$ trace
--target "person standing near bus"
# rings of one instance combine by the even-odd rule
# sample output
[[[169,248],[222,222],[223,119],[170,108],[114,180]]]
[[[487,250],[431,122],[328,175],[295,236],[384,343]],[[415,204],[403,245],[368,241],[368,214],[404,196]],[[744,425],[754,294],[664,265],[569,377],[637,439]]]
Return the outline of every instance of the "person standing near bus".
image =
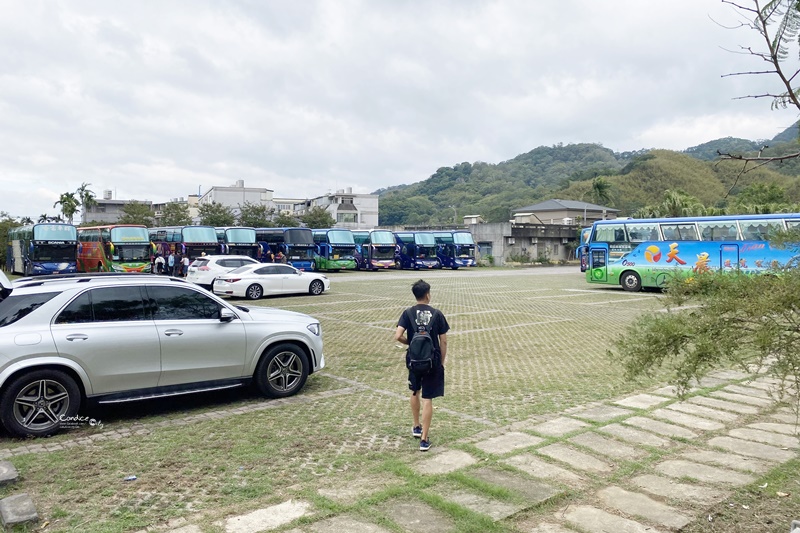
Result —
[[[154,263],[155,267],[155,270],[156,274],[163,274],[164,271],[165,261],[162,255],[159,253],[156,258]]]
[[[405,310],[399,319],[394,338],[401,344],[409,345],[418,327],[424,327],[429,333],[433,344],[434,360],[437,364],[425,374],[420,376],[408,369],[408,386],[411,391],[410,404],[413,419],[412,436],[420,438],[419,451],[426,451],[431,447],[429,433],[433,411],[432,399],[444,396],[445,366],[447,354],[447,338],[446,334],[449,330],[449,324],[441,311],[430,306],[431,297],[429,284],[422,279],[412,285],[412,290],[417,304]],[[406,351],[406,365],[409,366],[408,353]]]
[[[190,262],[189,258],[188,253],[183,256],[182,263],[182,277],[186,277],[188,273],[188,269]]]
[[[170,276],[174,275],[175,258],[173,253],[169,253],[167,261],[167,271]]]

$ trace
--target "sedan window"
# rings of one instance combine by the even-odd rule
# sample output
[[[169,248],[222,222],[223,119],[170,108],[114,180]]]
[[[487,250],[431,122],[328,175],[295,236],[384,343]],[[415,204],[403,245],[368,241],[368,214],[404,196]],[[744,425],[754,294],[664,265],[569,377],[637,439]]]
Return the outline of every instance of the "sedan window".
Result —
[[[179,320],[212,319],[218,320],[220,316],[220,306],[216,301],[201,293],[182,287],[173,287],[159,286],[157,287],[148,287],[147,290],[153,304],[153,319],[158,320]]]
[[[34,294],[22,296],[9,296],[0,302],[0,327],[6,326],[15,322],[26,316],[58,294],[57,292],[49,293]]]
[[[272,275],[277,273],[277,272],[274,266],[265,266],[267,267],[262,267],[254,270],[254,273],[260,275]]]
[[[277,273],[282,274],[293,274],[296,272],[292,267],[285,265],[276,265],[274,268],[276,269]]]

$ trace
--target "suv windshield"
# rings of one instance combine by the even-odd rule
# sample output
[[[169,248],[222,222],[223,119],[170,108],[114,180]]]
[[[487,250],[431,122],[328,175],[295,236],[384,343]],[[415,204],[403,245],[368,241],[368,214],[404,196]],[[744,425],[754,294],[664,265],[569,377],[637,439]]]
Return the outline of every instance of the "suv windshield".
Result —
[[[42,293],[18,296],[13,294],[0,302],[0,327],[6,326],[20,320],[57,295],[58,292]]]

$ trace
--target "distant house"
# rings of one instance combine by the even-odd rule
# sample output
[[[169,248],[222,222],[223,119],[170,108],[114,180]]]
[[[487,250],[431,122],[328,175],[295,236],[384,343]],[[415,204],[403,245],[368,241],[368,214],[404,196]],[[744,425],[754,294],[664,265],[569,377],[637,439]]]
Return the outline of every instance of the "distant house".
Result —
[[[515,224],[555,224],[589,226],[596,220],[616,219],[620,210],[581,201],[553,199],[536,204],[513,210],[511,222]]]

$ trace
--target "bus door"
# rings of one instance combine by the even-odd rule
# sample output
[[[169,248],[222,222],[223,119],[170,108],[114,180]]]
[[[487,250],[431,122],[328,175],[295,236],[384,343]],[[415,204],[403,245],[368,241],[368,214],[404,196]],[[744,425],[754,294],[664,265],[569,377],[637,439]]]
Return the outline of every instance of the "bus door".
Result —
[[[738,269],[739,265],[739,244],[724,244],[720,246],[720,261],[719,268],[722,270],[727,270]]]
[[[591,274],[591,281],[596,282],[607,282],[608,280],[607,264],[608,260],[608,249],[605,247],[598,247],[589,249],[589,267]]]

